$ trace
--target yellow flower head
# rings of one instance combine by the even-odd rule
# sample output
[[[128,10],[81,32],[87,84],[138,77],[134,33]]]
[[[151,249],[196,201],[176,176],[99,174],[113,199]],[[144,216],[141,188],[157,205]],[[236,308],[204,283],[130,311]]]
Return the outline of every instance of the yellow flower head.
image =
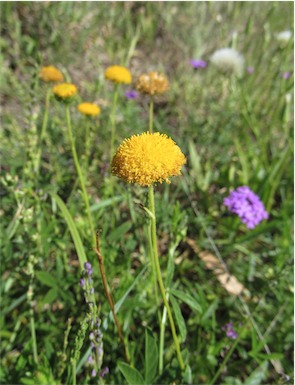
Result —
[[[93,116],[99,115],[101,110],[100,109],[98,106],[92,103],[84,102],[85,103],[80,103],[77,108],[80,113],[84,115]]]
[[[186,158],[174,141],[165,134],[145,132],[139,135],[134,135],[129,138],[124,140],[117,150],[112,162],[112,173],[130,183],[136,183],[142,186],[148,186],[153,183],[165,181],[170,184],[169,177],[180,175],[181,168],[186,162]]]
[[[78,91],[76,86],[74,84],[68,83],[62,83],[53,87],[53,92],[56,97],[61,100],[65,101],[70,98],[77,94]]]
[[[135,85],[137,90],[142,93],[152,95],[165,93],[169,88],[169,84],[168,79],[162,74],[157,73],[159,72],[151,72],[147,74],[142,74],[137,80]]]
[[[59,82],[64,80],[63,74],[55,67],[53,66],[45,66],[47,67],[42,67],[42,68],[39,75],[42,80],[46,82]]]
[[[127,68],[122,66],[114,65],[115,66],[108,67],[105,72],[105,78],[116,83],[121,83],[130,84],[132,81],[132,77],[130,72]]]

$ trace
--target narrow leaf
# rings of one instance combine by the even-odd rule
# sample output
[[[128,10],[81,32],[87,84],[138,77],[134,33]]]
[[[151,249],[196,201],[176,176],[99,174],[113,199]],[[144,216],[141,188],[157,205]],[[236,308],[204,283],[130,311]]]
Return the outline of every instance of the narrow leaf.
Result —
[[[173,289],[172,288],[171,292],[173,295],[181,300],[193,309],[198,311],[198,312],[202,313],[202,309],[198,302],[191,296],[179,290]]]
[[[185,341],[187,333],[187,330],[186,325],[179,306],[176,299],[171,295],[169,299],[170,299],[174,313],[176,321],[178,325],[179,330],[182,341],[183,342]]]
[[[81,239],[74,221],[69,211],[64,203],[61,199],[57,194],[51,192],[52,197],[59,207],[68,226],[74,243],[79,260],[82,271],[84,269],[84,265],[87,261],[85,252]]]
[[[54,276],[48,272],[44,271],[38,271],[40,272],[36,272],[36,277],[39,281],[47,286],[55,288],[58,286],[58,282]]]
[[[145,331],[145,384],[152,384],[157,372],[158,360],[158,348],[155,340],[151,334],[149,333],[147,329]]]
[[[265,378],[267,373],[268,366],[268,362],[266,361],[264,361],[258,368],[254,370],[244,383],[243,385],[260,385]]]

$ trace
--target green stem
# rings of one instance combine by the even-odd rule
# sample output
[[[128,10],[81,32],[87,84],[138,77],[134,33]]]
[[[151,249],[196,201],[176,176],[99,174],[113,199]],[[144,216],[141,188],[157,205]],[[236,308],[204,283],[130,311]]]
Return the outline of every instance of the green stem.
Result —
[[[48,88],[46,93],[45,102],[45,108],[42,126],[39,141],[35,163],[35,172],[38,173],[40,165],[41,155],[42,151],[42,147],[46,132],[46,130],[48,122],[49,106],[50,102],[51,90],[52,89]]]
[[[164,342],[165,328],[167,317],[167,311],[166,307],[164,307],[161,321],[160,330],[160,334],[159,353],[159,374],[161,375],[163,372],[163,365],[164,347]]]
[[[152,133],[153,133],[153,119],[154,105],[153,98],[151,95],[150,100],[149,117],[149,132]]]
[[[235,341],[232,345],[225,358],[209,384],[209,385],[213,385],[218,378],[223,369],[231,356],[237,345],[240,339],[241,338],[239,338],[235,340]]]
[[[176,332],[176,330],[172,314],[169,303],[166,297],[166,292],[162,278],[160,266],[159,261],[157,245],[156,222],[155,207],[154,196],[154,192],[153,185],[150,185],[148,190],[149,196],[149,208],[153,216],[151,219],[151,232],[153,251],[153,256],[156,269],[157,277],[160,290],[165,307],[166,307],[171,330],[176,350],[179,363],[182,370],[184,370],[185,366],[181,354],[179,341]]]
[[[34,314],[32,306],[32,304],[31,303],[30,315],[30,319],[31,333],[33,349],[33,355],[35,363],[38,365],[38,358],[37,349],[36,336],[35,323],[34,318]]]
[[[90,124],[89,119],[87,119],[85,133],[85,161],[84,163],[85,177],[87,174],[89,162],[90,152]]]
[[[76,150],[75,143],[72,132],[71,120],[70,115],[70,110],[69,106],[66,106],[66,117],[67,121],[68,131],[73,157],[80,183],[82,191],[82,194],[86,208],[87,215],[89,224],[91,231],[93,246],[95,245],[96,241],[95,232],[90,210],[89,200],[86,189],[85,184],[84,178],[79,162]]]
[[[74,359],[72,364],[73,376],[73,385],[76,385],[76,360]]]
[[[114,146],[116,130],[116,111],[117,107],[118,91],[118,86],[119,85],[115,84],[114,89],[113,102],[111,114],[110,118],[111,122],[111,134],[110,153],[110,162],[111,162],[114,152]]]

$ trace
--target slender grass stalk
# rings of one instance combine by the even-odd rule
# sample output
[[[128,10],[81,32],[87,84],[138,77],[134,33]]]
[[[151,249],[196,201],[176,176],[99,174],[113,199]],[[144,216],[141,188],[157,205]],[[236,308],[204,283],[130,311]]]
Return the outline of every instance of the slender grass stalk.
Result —
[[[103,257],[100,251],[99,239],[99,235],[97,232],[96,237],[96,246],[95,251],[98,257],[101,275],[105,292],[108,301],[112,312],[117,329],[119,337],[124,349],[125,358],[128,363],[130,363],[130,359],[129,355],[123,336],[119,321],[116,314],[115,309],[114,303],[110,292],[108,288],[108,285],[105,273],[103,261]]]
[[[85,152],[84,157],[85,155],[84,166],[84,175],[86,176],[87,174],[87,170],[89,165],[90,151],[90,119],[87,117],[85,132]]]
[[[153,98],[154,97],[150,96],[150,100],[149,117],[149,132],[152,133],[153,131],[153,119],[154,105]]]
[[[51,88],[48,88],[46,92],[45,103],[45,108],[42,126],[39,140],[38,147],[35,164],[35,170],[36,174],[39,170],[41,157],[42,150],[42,146],[45,136],[48,122],[48,118],[50,101],[51,92]]]
[[[114,146],[116,131],[116,112],[117,108],[118,92],[118,84],[115,84],[114,87],[113,101],[111,115],[110,114],[111,128],[111,133],[110,152],[110,163],[111,161],[113,156],[114,150]]]
[[[209,385],[213,385],[220,375],[220,374],[231,356],[233,353],[240,339],[241,338],[237,338],[233,344],[232,345],[225,358],[219,368],[215,374],[213,378],[210,382]]]
[[[181,369],[184,370],[185,366],[182,358],[180,350],[180,346],[172,314],[169,303],[166,297],[166,292],[163,281],[159,261],[157,245],[156,222],[155,209],[154,196],[154,192],[153,185],[150,185],[148,190],[149,198],[149,209],[153,215],[151,218],[151,233],[153,249],[153,256],[156,269],[157,277],[160,290],[164,304],[166,308],[171,330],[178,359]]]
[[[72,129],[70,114],[70,109],[68,105],[66,107],[66,117],[70,142],[71,147],[74,160],[82,191],[82,194],[86,208],[86,211],[90,228],[91,231],[92,241],[95,246],[95,234],[94,227],[91,215],[88,195],[86,190],[84,177],[80,166],[73,136]]]

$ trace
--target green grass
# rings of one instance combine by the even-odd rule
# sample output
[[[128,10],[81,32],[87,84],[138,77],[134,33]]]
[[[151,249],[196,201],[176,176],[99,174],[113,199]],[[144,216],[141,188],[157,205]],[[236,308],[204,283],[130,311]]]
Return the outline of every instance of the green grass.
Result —
[[[87,361],[90,345],[86,321],[89,310],[79,283],[81,276],[80,264],[86,259],[92,263],[96,302],[100,310],[104,348],[103,367],[108,366],[110,371],[104,383],[211,384],[284,384],[293,382],[293,233],[293,38],[285,48],[274,38],[277,32],[293,29],[293,2],[1,2],[1,8],[1,193],[1,361],[0,382],[4,384],[73,384],[73,357],[77,358],[77,384],[94,384]],[[158,375],[159,321],[163,310],[157,306],[154,294],[148,237],[149,218],[143,207],[147,206],[147,189],[125,183],[109,175],[110,117],[113,96],[111,84],[103,78],[105,69],[112,64],[128,65],[134,79],[143,72],[154,70],[165,72],[170,82],[170,91],[155,100],[154,129],[172,136],[188,159],[180,177],[173,178],[171,185],[156,185],[155,194],[161,269],[169,292],[187,371],[180,373],[168,322],[164,334],[164,371]],[[48,125],[38,174],[33,170],[43,120],[46,86],[38,77],[41,66],[51,64],[59,68],[67,79],[78,86],[79,94],[70,111],[79,159],[84,160],[86,119],[75,109],[79,101],[94,101],[102,108],[101,115],[90,123],[91,152],[86,183],[95,229],[101,230],[100,241],[107,276],[131,359],[131,367],[127,366],[103,287],[69,141],[64,106],[51,98]],[[231,189],[245,184],[260,196],[271,217],[250,231],[224,207],[223,200]],[[118,97],[116,146],[125,138],[148,130],[149,105],[146,96],[130,102],[124,96],[124,91],[132,87],[121,86]],[[231,46],[244,55],[246,66],[253,66],[255,71],[238,79],[221,74],[211,65],[202,70],[193,70],[188,62],[192,58],[209,59],[214,50]],[[193,240],[200,250],[206,250],[224,262],[229,272],[245,286],[247,292],[239,297],[231,295],[188,243],[188,238]],[[234,341],[227,338],[221,327],[232,321],[240,337]],[[281,75],[288,71],[292,74],[287,80]],[[36,344],[32,342],[35,328]]]

